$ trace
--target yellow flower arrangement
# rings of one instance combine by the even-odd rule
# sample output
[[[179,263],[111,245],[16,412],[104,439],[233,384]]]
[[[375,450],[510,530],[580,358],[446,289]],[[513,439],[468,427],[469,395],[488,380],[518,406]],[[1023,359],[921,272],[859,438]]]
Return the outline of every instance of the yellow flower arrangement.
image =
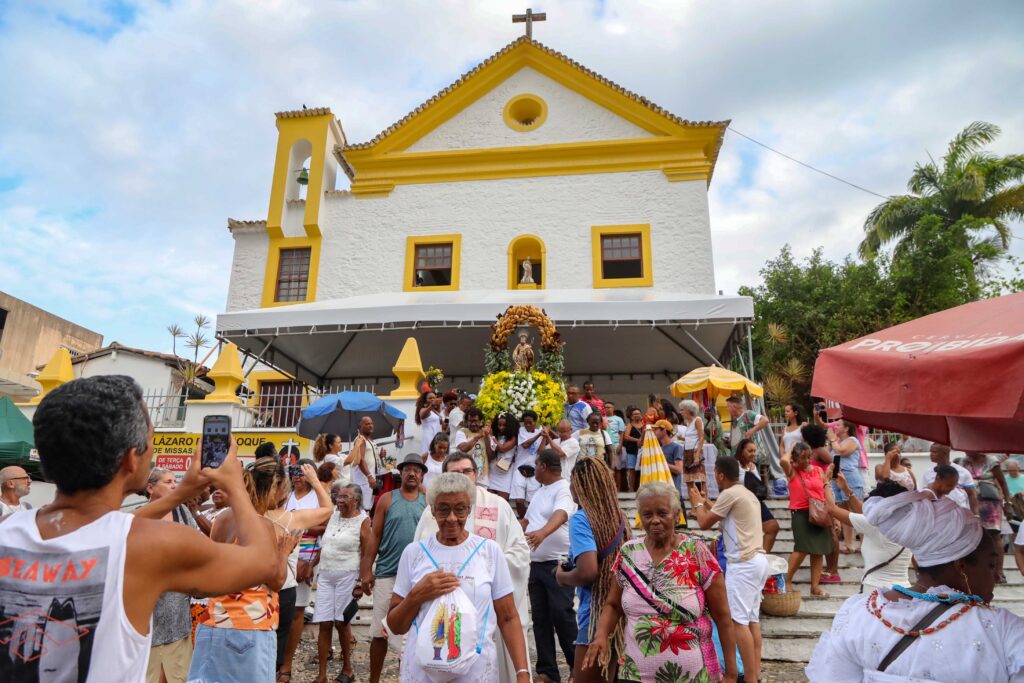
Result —
[[[502,371],[488,375],[484,378],[476,400],[476,405],[484,414],[486,420],[491,420],[501,412],[509,412],[520,418],[523,411],[530,409],[538,413],[539,423],[546,426],[555,426],[562,417],[566,398],[565,390],[561,383],[545,373],[534,371],[522,371],[514,372]]]

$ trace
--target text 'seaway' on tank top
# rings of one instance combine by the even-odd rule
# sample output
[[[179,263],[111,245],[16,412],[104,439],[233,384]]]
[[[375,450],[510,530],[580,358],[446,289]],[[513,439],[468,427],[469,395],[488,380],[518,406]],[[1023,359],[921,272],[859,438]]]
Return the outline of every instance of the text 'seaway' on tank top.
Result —
[[[120,512],[110,512],[71,533],[45,540],[40,537],[34,510],[13,514],[0,527],[0,681],[22,682],[65,681],[142,683],[145,679],[151,636],[140,634],[128,620],[123,603],[126,542],[134,517]]]

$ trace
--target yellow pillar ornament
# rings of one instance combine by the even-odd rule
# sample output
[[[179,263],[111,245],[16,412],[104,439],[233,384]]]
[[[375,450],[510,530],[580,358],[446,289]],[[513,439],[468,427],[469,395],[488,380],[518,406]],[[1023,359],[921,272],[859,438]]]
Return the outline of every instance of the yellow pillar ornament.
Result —
[[[59,348],[53,355],[48,363],[35,379],[42,387],[42,392],[30,400],[29,404],[39,404],[45,395],[55,388],[74,379],[74,373],[72,367],[70,352],[64,348]]]
[[[241,399],[235,393],[244,380],[238,348],[234,343],[227,343],[223,348],[216,362],[207,376],[215,381],[215,389],[203,399],[206,401],[241,403]]]
[[[418,398],[419,394],[418,387],[419,382],[426,376],[423,369],[417,340],[412,337],[408,337],[392,371],[399,381],[399,385],[388,397],[393,398]]]

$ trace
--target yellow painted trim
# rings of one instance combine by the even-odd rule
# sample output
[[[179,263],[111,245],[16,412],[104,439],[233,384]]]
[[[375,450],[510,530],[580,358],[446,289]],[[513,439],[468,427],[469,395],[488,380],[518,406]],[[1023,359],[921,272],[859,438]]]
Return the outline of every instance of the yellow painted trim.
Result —
[[[282,220],[288,183],[296,181],[289,177],[288,168],[291,151],[294,144],[303,139],[311,144],[309,178],[303,222],[306,237],[319,237],[320,231],[318,223],[327,152],[329,148],[329,131],[334,119],[333,114],[328,113],[323,115],[294,118],[277,118],[276,124],[279,131],[267,223],[268,234],[273,238],[283,237]]]
[[[398,358],[392,369],[393,374],[399,380],[399,386],[390,393],[389,398],[419,398],[418,384],[425,376],[417,340],[413,337],[408,337]]]
[[[407,237],[404,274],[403,279],[403,291],[411,292],[424,291],[455,291],[459,290],[461,263],[461,234],[445,234],[445,235],[411,236]],[[452,243],[452,271],[451,286],[437,286],[417,287],[413,286],[414,277],[415,251],[416,247],[421,245]]]
[[[702,180],[709,183],[726,123],[707,125],[682,123],[627,95],[590,74],[526,41],[502,54],[434,100],[370,147],[339,151],[355,174],[351,190],[355,197],[385,197],[395,185],[523,177],[662,170],[669,181]],[[640,139],[434,152],[409,153],[404,150],[458,114],[524,67],[529,67],[655,136]]]
[[[653,287],[653,270],[650,224],[636,224],[632,225],[592,226],[592,256],[593,288]],[[641,238],[643,276],[636,278],[604,278],[602,274],[601,241],[602,236],[639,233]]]
[[[547,263],[546,250],[546,246],[543,240],[538,236],[531,234],[524,234],[518,236],[510,242],[507,253],[508,257],[508,289],[512,290],[519,289],[542,289],[546,288],[547,279],[546,270]],[[519,270],[515,253],[516,243],[527,240],[533,240],[540,246],[541,278],[541,285],[520,285],[518,281],[519,279]]]
[[[506,104],[503,111],[503,118],[507,126],[511,129],[520,132],[527,132],[535,130],[544,124],[546,120],[548,112],[548,107],[546,101],[538,95],[528,93],[524,93],[512,97]],[[513,114],[513,110],[523,102],[530,102],[536,104],[539,109],[539,113],[529,125],[523,125]]]
[[[261,303],[261,307],[265,308],[313,302],[316,298],[322,238],[318,235],[314,237],[271,237],[269,245]],[[303,301],[275,302],[276,284],[281,249],[300,248],[307,247],[311,248],[310,259],[310,265],[307,286],[306,299]]]
[[[678,137],[661,137],[459,150],[449,150],[381,155],[369,150],[354,150],[345,152],[346,159],[358,170],[350,191],[357,197],[384,197],[397,185],[533,177],[645,171],[662,171],[669,181],[692,180],[709,181],[713,167],[707,150],[715,144],[717,131],[710,128],[695,128]]]
[[[460,82],[442,97],[422,109],[418,113],[382,139],[372,149],[379,153],[402,151],[482,97],[524,67],[530,67],[563,86],[576,92],[602,107],[655,135],[677,135],[691,129],[631,98],[572,65],[525,41],[496,58],[471,77]],[[718,127],[710,127],[716,137],[722,133]]]

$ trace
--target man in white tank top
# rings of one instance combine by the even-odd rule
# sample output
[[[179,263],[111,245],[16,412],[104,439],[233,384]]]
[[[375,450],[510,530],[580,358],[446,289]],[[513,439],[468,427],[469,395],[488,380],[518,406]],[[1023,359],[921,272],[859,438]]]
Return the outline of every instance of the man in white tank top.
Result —
[[[143,683],[150,649],[150,619],[159,595],[166,591],[206,595],[218,595],[274,580],[283,567],[276,539],[253,509],[245,490],[234,443],[220,470],[199,470],[200,451],[193,452],[193,466],[174,493],[144,507],[137,516],[119,511],[124,498],[145,488],[153,453],[153,429],[139,386],[128,376],[101,376],[71,381],[51,391],[40,403],[33,418],[35,440],[45,475],[57,485],[55,500],[37,511],[17,512],[0,525],[0,681],[27,683],[55,680]],[[198,531],[159,518],[212,482],[228,494],[239,529],[237,545],[216,544]]]

